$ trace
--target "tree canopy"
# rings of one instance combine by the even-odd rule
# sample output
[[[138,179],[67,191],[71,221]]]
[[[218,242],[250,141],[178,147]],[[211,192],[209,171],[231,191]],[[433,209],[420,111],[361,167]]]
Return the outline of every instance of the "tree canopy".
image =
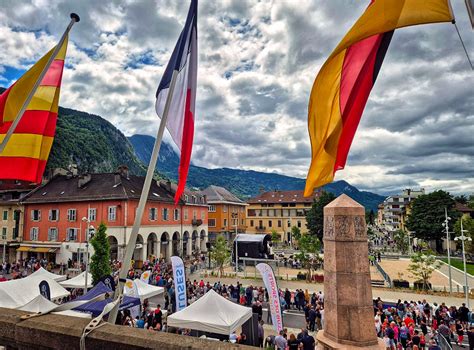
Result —
[[[91,258],[90,271],[92,275],[93,284],[98,283],[102,277],[110,275],[112,272],[110,264],[110,245],[107,236],[106,232],[107,228],[105,224],[101,223],[94,237],[90,241],[94,249],[94,253]]]
[[[224,269],[224,265],[229,261],[231,255],[230,250],[224,237],[222,236],[218,236],[214,244],[211,249],[210,254],[211,259],[217,266],[222,277]]]
[[[333,193],[323,191],[319,197],[315,199],[310,210],[306,214],[307,227],[309,231],[310,235],[317,237],[321,242],[323,238],[324,224],[324,207],[331,202],[336,198]]]
[[[425,241],[436,240],[437,250],[441,251],[441,243],[444,238],[445,240],[445,231],[442,225],[445,221],[445,207],[448,211],[448,216],[452,218],[448,225],[452,231],[453,225],[459,214],[454,208],[455,202],[452,196],[447,192],[440,190],[421,196],[412,201],[411,206],[411,212],[408,218],[406,226],[414,235],[416,237]]]

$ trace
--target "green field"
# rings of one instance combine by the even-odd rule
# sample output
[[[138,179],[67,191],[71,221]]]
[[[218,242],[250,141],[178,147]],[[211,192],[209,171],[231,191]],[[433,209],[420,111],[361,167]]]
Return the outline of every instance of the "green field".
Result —
[[[455,267],[461,270],[462,271],[464,271],[463,262],[461,259],[455,258],[451,258],[451,266]],[[466,268],[468,273],[472,275],[474,275],[474,264],[470,263],[467,263]],[[448,262],[447,258],[442,258],[441,260],[447,263]]]

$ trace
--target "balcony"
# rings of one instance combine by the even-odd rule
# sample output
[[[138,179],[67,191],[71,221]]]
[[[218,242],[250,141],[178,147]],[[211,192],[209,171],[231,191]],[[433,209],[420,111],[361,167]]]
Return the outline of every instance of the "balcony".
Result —
[[[256,227],[255,227],[257,231],[265,231],[266,229],[266,227],[264,226],[258,226]]]
[[[202,225],[203,221],[200,219],[193,219],[192,222],[192,226],[198,226]]]

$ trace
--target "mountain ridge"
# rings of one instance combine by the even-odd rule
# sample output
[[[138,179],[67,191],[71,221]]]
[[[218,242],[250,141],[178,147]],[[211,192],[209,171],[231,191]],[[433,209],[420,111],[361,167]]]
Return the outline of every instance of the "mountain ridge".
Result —
[[[227,168],[221,168],[209,169],[191,164],[188,177],[188,186],[200,188],[204,188],[210,185],[218,185],[226,188],[244,200],[247,198],[257,195],[262,188],[267,191],[272,190],[303,190],[305,185],[305,179],[298,178],[280,174],[260,172],[253,170],[246,170]],[[366,191],[361,191],[343,180],[339,180],[324,186],[323,189],[333,193],[337,196],[344,193],[360,203],[368,209],[376,210],[378,205],[386,198],[374,193]],[[177,171],[179,164],[179,157],[170,144],[163,142],[161,146],[156,170],[173,180],[177,180]],[[145,164],[149,163],[155,140],[153,136],[136,134],[128,138],[134,149],[137,157]]]

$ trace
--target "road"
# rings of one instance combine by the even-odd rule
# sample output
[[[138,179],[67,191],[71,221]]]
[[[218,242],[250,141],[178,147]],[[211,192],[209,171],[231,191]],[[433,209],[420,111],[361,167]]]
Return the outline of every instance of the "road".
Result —
[[[457,285],[461,286],[460,287],[460,291],[462,292],[462,286],[464,286],[465,285],[464,272],[454,268],[451,269],[451,274],[453,282],[453,291],[457,290]],[[449,265],[441,261],[441,266],[437,269],[442,273],[447,276],[449,276]],[[472,276],[468,275],[468,282],[470,289],[474,288],[474,279]]]

